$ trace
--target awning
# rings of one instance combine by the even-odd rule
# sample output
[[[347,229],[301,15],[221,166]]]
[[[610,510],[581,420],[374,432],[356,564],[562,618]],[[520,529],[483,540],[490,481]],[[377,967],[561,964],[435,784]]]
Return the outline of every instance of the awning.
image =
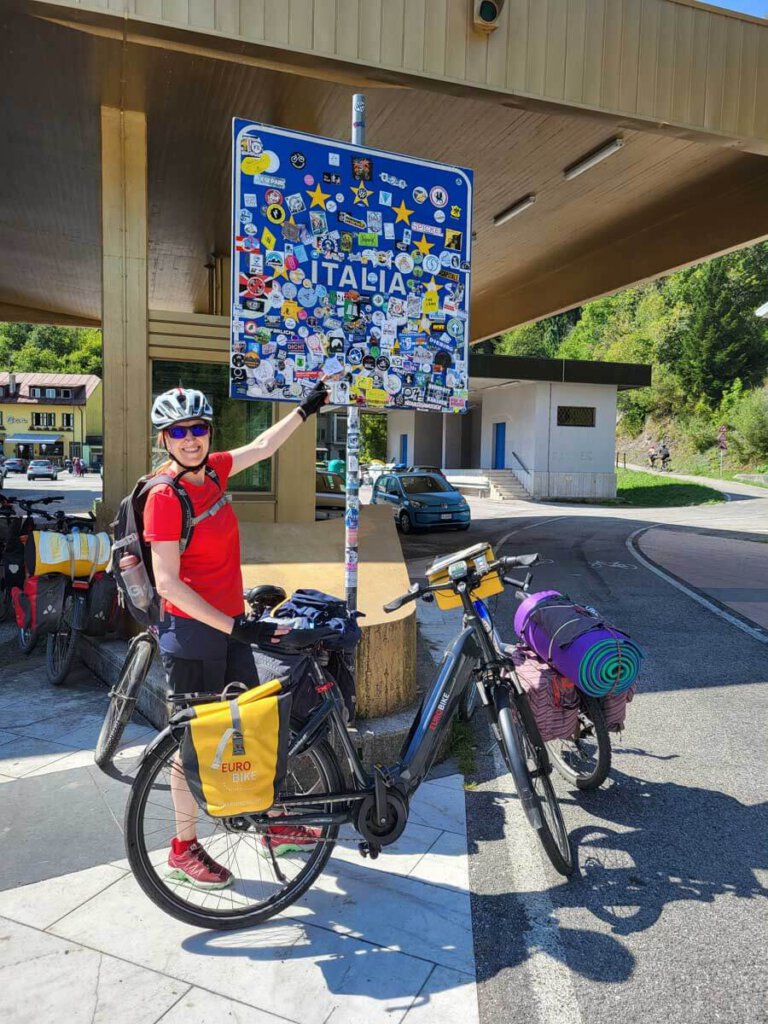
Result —
[[[50,444],[56,443],[62,440],[62,435],[37,433],[24,434],[20,433],[9,436],[5,438],[5,443],[37,444],[41,443]]]

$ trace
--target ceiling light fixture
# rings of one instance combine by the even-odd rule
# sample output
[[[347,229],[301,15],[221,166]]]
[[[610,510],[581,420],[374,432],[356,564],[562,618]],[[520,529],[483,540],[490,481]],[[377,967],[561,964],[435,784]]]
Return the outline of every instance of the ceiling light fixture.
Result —
[[[535,194],[530,194],[517,201],[512,205],[494,216],[493,220],[494,226],[500,226],[531,207],[535,203],[536,199]]]
[[[620,150],[624,146],[624,141],[622,137],[617,137],[588,154],[583,158],[567,167],[563,172],[564,178],[570,181]]]

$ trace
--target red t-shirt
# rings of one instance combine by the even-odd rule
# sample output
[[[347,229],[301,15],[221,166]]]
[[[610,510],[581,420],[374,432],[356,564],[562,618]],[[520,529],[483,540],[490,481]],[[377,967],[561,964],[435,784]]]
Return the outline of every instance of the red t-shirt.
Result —
[[[227,504],[193,528],[192,538],[180,558],[180,578],[213,607],[233,617],[243,613],[243,593],[238,522],[231,505]],[[146,541],[179,541],[181,537],[182,517],[179,498],[168,485],[161,485],[150,492],[144,509],[144,537]],[[187,475],[181,482],[191,499],[195,517],[209,508],[221,497],[221,492],[214,482],[207,477],[202,485],[192,484]],[[226,451],[209,456],[208,466],[215,471],[224,491],[232,468],[232,455]],[[166,609],[172,614],[186,618],[192,617],[167,601]]]

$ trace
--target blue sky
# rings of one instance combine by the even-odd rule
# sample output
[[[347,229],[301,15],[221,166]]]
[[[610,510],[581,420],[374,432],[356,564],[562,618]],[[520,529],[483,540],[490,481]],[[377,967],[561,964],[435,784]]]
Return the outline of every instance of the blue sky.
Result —
[[[725,8],[760,17],[764,17],[768,16],[768,0],[705,0],[712,6],[716,6]]]

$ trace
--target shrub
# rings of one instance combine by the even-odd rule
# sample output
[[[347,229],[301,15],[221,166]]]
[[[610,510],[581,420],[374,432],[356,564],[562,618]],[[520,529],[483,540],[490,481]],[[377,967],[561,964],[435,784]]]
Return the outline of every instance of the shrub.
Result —
[[[746,393],[732,410],[731,417],[735,430],[734,443],[742,456],[748,460],[757,459],[764,460],[768,455],[768,389],[760,388]]]

